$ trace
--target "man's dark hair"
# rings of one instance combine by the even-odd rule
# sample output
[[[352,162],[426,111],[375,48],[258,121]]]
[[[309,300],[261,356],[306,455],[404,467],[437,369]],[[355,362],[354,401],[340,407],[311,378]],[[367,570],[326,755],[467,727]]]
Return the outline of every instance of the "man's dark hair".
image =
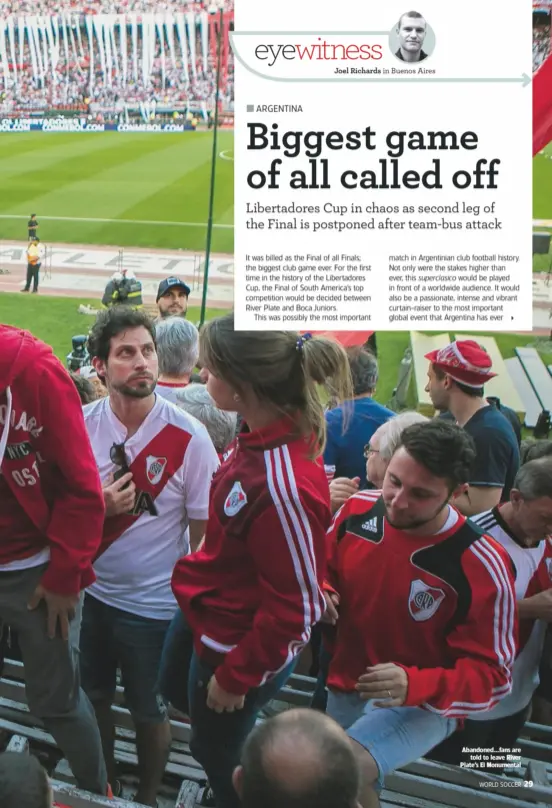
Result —
[[[472,468],[476,455],[476,447],[473,438],[463,429],[457,425],[441,419],[434,419],[425,423],[414,424],[408,427],[402,432],[399,447],[403,447],[411,457],[435,476],[448,480],[450,492],[459,485],[469,482]]]
[[[47,775],[37,758],[32,755],[12,752],[0,753],[0,805],[4,808],[51,808],[51,798]]]
[[[463,393],[474,398],[482,398],[484,395],[484,388],[482,387],[474,388],[456,381],[450,377],[453,384]],[[437,379],[441,380],[445,378],[448,374],[433,363],[432,366],[433,371]]]
[[[151,317],[143,309],[135,309],[126,305],[116,305],[99,313],[88,337],[88,348],[91,358],[96,357],[104,361],[108,360],[111,339],[127,330],[136,328],[144,327],[150,334],[155,345],[155,328]]]
[[[355,396],[359,396],[364,394],[373,392],[376,386],[378,378],[378,365],[377,360],[374,355],[363,346],[358,346],[346,349],[353,383],[353,391]]]
[[[266,721],[256,727],[247,739],[242,752],[243,780],[242,808],[356,808],[360,783],[359,770],[349,741],[327,716],[314,710],[295,710]],[[282,743],[288,745],[287,753],[291,760],[295,750],[297,764],[291,777],[287,777],[280,755],[280,766],[273,760],[276,748],[282,749]],[[300,760],[301,749],[305,749],[304,768],[299,786],[295,781],[297,772],[304,762]],[[317,760],[313,764],[313,754]]]

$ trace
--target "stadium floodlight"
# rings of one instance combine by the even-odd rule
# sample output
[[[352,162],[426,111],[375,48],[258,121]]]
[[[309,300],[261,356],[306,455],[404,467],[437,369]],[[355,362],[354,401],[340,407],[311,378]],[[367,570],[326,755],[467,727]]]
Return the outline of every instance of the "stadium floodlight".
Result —
[[[219,14],[219,20],[217,46],[217,61],[214,118],[213,145],[212,153],[210,186],[209,207],[207,228],[205,264],[203,283],[202,299],[200,317],[200,327],[205,323],[209,268],[213,222],[213,214],[217,149],[218,115],[218,111],[220,88],[221,56],[221,48],[224,25],[224,4],[222,0],[218,0]]]

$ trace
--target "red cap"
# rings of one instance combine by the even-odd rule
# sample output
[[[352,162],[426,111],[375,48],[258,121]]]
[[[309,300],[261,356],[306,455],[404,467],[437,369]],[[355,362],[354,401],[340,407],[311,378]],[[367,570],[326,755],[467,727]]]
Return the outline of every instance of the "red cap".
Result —
[[[492,360],[487,352],[473,340],[462,340],[453,342],[441,349],[433,351],[424,356],[428,360],[454,380],[460,383],[473,388],[480,388],[498,374],[492,372]]]

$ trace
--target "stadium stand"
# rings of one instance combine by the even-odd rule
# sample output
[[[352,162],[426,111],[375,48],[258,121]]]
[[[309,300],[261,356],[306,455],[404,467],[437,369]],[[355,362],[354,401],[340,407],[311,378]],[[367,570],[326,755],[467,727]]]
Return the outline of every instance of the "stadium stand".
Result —
[[[485,395],[490,396],[497,397],[501,403],[515,411],[523,424],[526,413],[524,404],[516,388],[511,383],[504,360],[494,337],[477,336],[462,334],[464,335],[457,335],[455,339],[473,340],[483,347],[491,358],[493,371],[498,375],[485,385]]]
[[[541,66],[549,55],[550,51],[551,28],[550,27],[550,7],[546,5],[536,2],[534,5],[533,22],[533,72],[535,73]]]
[[[434,350],[444,348],[450,341],[449,334],[444,333],[435,335],[428,335],[412,331],[410,334],[410,340],[412,351],[414,373],[415,393],[418,411],[429,417],[433,416],[434,412],[434,408],[428,393],[424,390],[427,383],[428,360],[424,356]]]
[[[170,121],[180,120],[194,114],[207,122],[214,103],[216,87],[216,45],[218,16],[208,13],[209,5],[201,3],[168,3],[156,5],[153,15],[151,3],[92,3],[88,4],[42,3],[45,17],[29,16],[28,3],[3,3],[0,12],[0,25],[5,46],[0,55],[4,89],[0,94],[0,115],[13,117],[46,111],[66,116],[87,114],[96,122],[116,121],[128,124],[135,116],[146,122],[164,116]],[[219,103],[222,110],[231,111],[233,107],[233,57],[228,44],[228,37],[224,37]],[[233,20],[232,6],[227,4],[223,13],[224,27],[228,32]],[[33,16],[38,12],[33,3]]]
[[[381,795],[381,807],[418,808],[423,803],[430,808],[453,806],[459,808],[524,808],[529,808],[537,803],[552,805],[552,728],[528,723],[520,740],[521,766],[512,766],[502,775],[471,769],[466,769],[421,759],[386,777],[385,787]],[[31,750],[45,762],[48,757],[55,759],[55,743],[29,713],[25,701],[21,663],[7,661],[0,682],[0,730],[10,736],[9,749],[24,754]],[[188,722],[172,720],[171,725],[173,740],[164,783],[159,800],[159,808],[195,808],[200,802],[206,783],[204,772],[191,755],[189,748],[190,728]],[[69,808],[136,808],[137,804],[128,799],[108,799],[80,791],[72,785],[72,776],[64,760],[56,763],[50,772],[55,801]],[[121,706],[114,706],[117,717],[116,740],[117,759],[125,771],[125,780],[129,785],[124,792],[131,795],[136,763],[135,737],[129,712]],[[284,688],[278,699],[291,705],[309,703],[316,680],[296,675],[291,681],[292,687]],[[116,700],[121,701],[122,693],[120,688]]]
[[[148,12],[152,11],[152,0],[37,0],[33,2],[29,0],[6,0],[2,4],[2,14],[56,14],[66,12],[89,14],[110,13]],[[194,0],[158,0],[155,4],[155,10],[159,12],[167,10],[202,10],[216,7],[213,3]],[[233,0],[226,0],[224,7],[232,11],[234,7]]]

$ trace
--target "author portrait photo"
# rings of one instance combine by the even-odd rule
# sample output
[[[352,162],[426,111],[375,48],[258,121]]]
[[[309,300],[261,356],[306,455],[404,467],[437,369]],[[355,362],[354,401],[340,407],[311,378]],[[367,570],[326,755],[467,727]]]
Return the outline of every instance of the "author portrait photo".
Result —
[[[418,11],[409,11],[401,15],[396,27],[396,31],[391,32],[396,35],[392,37],[392,46],[395,57],[399,60],[404,62],[415,63],[424,61],[431,53],[433,48],[424,47],[429,28],[425,19]]]

